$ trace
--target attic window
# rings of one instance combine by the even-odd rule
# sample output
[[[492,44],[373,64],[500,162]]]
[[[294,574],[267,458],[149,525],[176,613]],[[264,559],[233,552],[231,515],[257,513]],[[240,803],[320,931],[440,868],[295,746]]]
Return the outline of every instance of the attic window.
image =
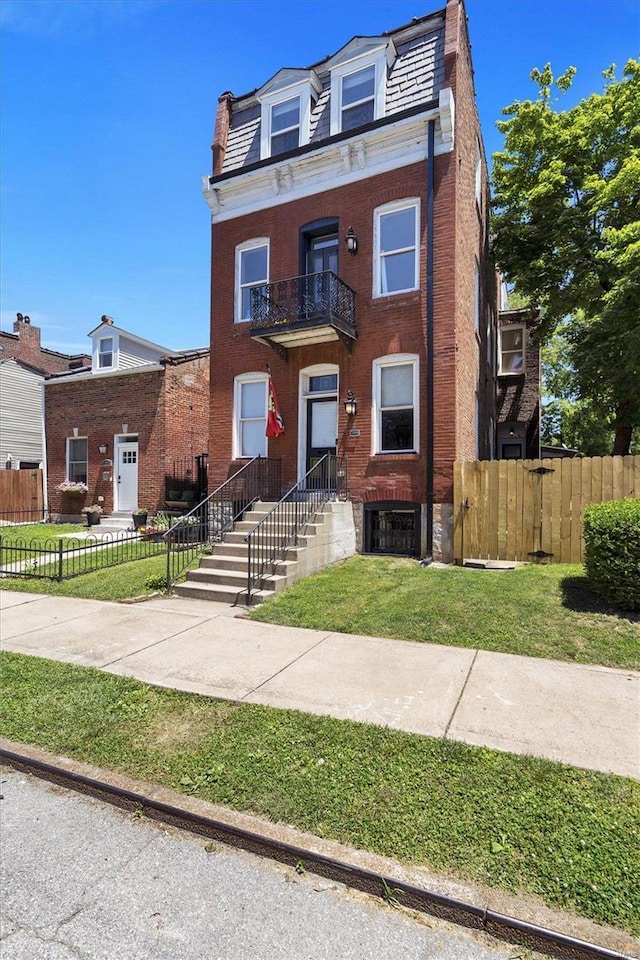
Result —
[[[321,89],[321,85],[314,71],[283,68],[255,94],[261,105],[261,136],[260,141],[261,159],[277,156],[299,147],[309,142],[311,109]]]
[[[349,74],[342,78],[341,91],[341,131],[347,131],[373,121],[375,114],[375,66],[372,65],[356,72]]]
[[[101,369],[113,367],[113,336],[99,339],[98,354],[98,367]]]
[[[331,134],[354,130],[383,117],[385,113],[385,100],[388,71],[394,63],[397,54],[393,42],[386,38],[356,38],[334,56],[327,65],[331,75]]]
[[[271,106],[271,156],[295,149],[299,146],[300,130],[300,97],[298,96]]]

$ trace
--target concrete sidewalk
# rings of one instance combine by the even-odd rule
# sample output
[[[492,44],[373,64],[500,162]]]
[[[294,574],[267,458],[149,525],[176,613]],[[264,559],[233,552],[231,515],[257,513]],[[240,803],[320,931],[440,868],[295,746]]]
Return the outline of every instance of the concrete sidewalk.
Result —
[[[0,637],[3,649],[94,667],[154,684],[216,697],[374,723],[424,735],[447,738],[510,752],[539,756],[576,766],[640,779],[640,673],[443,646],[286,627],[250,621],[234,607],[205,601],[164,597],[137,604],[123,604],[0,591]]]

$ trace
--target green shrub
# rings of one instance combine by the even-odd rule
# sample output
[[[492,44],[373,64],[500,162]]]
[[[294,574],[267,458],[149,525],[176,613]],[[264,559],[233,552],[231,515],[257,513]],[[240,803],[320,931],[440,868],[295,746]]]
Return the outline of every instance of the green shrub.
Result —
[[[584,515],[585,568],[592,587],[606,599],[613,607],[628,610],[640,610],[640,499],[627,499],[588,505]]]

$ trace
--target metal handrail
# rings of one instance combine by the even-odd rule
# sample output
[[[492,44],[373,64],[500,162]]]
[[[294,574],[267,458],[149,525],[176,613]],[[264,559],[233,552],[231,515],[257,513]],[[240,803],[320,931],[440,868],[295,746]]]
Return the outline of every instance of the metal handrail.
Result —
[[[255,587],[267,568],[281,558],[292,543],[296,543],[303,527],[324,503],[336,496],[340,499],[347,499],[347,459],[326,453],[319,461],[282,496],[279,502],[246,534],[244,539],[247,544],[247,580],[246,603],[250,604]]]
[[[162,535],[167,547],[166,585],[168,589],[201,552],[205,544],[220,541],[252,504],[265,495],[275,498],[280,496],[281,486],[281,460],[258,456],[251,459],[196,506],[176,520]]]

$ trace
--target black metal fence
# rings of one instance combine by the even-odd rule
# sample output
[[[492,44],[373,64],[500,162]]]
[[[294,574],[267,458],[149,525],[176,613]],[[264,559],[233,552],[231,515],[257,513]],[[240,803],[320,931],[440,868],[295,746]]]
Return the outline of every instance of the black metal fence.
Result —
[[[166,542],[143,541],[137,534],[114,534],[88,535],[82,538],[73,536],[28,539],[16,536],[15,531],[10,535],[0,535],[0,574],[6,576],[53,580],[60,581],[131,561],[161,555],[166,551]]]
[[[277,281],[254,288],[251,298],[251,327],[263,328],[310,320],[321,320],[342,325],[351,335],[355,336],[355,295],[352,289],[330,270],[318,273]]]
[[[251,602],[251,596],[262,577],[271,571],[273,564],[283,557],[288,547],[296,543],[305,525],[324,503],[334,498],[345,500],[347,496],[347,459],[331,455],[325,455],[289,490],[273,508],[245,537],[248,546],[247,567],[247,603]]]

